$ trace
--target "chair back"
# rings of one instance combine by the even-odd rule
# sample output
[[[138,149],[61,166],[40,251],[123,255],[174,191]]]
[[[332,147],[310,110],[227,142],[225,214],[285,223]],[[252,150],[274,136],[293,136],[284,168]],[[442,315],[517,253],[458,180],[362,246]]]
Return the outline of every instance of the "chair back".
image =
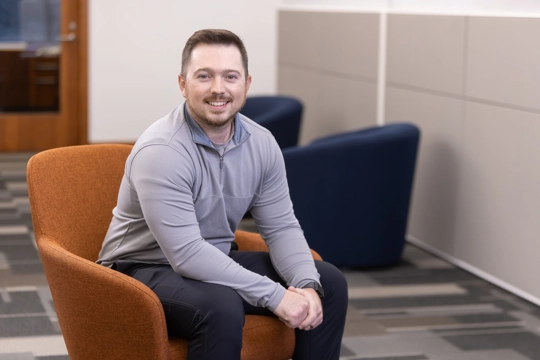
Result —
[[[91,261],[96,260],[112,217],[112,210],[116,204],[119,187],[124,170],[125,161],[131,150],[132,145],[106,144],[58,148],[39,153],[30,159],[27,169],[28,188],[35,234],[38,244],[43,234],[53,239],[62,247],[73,254]]]
[[[155,294],[141,283],[125,275],[95,263],[111,219],[126,161],[132,147],[128,145],[107,145],[103,144],[66,147],[44,151],[31,158],[27,167],[27,177],[29,196],[36,241],[54,303],[63,336],[70,358],[80,360],[107,359],[143,359],[170,360],[170,351],[163,309]]]
[[[273,134],[281,149],[297,145],[298,141],[303,109],[302,103],[296,98],[285,96],[255,96],[247,98],[244,106],[241,111],[241,113],[262,126],[266,128]]]
[[[316,140],[307,146],[283,150],[286,166],[288,182],[295,213],[304,231],[309,246],[320,254],[325,260],[338,266],[355,267],[367,267],[388,265],[399,260],[403,251],[420,133],[418,128],[411,124],[402,123],[364,129],[335,135]]]

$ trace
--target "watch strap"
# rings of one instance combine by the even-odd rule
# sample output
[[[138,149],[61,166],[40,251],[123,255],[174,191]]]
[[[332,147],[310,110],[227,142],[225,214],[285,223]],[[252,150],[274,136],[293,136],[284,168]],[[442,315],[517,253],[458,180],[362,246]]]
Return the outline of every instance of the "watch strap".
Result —
[[[311,288],[315,290],[321,299],[324,297],[324,291],[322,287],[318,282],[314,281],[312,281],[301,287],[304,288]]]

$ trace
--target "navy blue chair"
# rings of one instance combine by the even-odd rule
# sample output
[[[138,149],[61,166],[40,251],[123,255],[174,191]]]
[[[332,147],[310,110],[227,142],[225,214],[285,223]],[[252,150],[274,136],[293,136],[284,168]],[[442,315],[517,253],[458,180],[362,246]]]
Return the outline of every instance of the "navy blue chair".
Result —
[[[358,268],[389,265],[399,260],[403,252],[420,132],[415,125],[401,123],[335,135],[316,140],[307,146],[287,149],[283,151],[286,165],[288,182],[295,213],[300,222],[310,247],[321,255],[325,260],[337,266]]]
[[[302,103],[298,100],[294,98],[285,96],[255,96],[247,98],[244,106],[240,112],[260,125],[268,129],[274,136],[281,149],[297,145],[298,143],[303,107]]]

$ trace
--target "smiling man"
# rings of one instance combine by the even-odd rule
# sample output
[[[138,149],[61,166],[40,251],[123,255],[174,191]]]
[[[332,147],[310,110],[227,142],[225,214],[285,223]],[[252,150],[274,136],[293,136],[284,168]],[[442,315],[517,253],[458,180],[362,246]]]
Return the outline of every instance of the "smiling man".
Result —
[[[195,33],[187,42],[182,55],[182,70],[177,80],[186,102],[149,127],[138,140],[127,160],[116,207],[97,262],[133,277],[152,289],[163,304],[169,333],[189,339],[188,359],[239,359],[242,346],[242,330],[245,314],[276,316],[290,327],[296,329],[296,343],[294,359],[338,359],[347,306],[347,284],[341,272],[328,263],[313,260],[299,223],[295,217],[289,195],[283,158],[279,147],[270,132],[239,113],[245,102],[251,81],[248,71],[248,57],[243,43],[234,33],[224,30],[202,30]],[[239,252],[231,249],[234,233],[246,211],[251,213],[270,252]]]

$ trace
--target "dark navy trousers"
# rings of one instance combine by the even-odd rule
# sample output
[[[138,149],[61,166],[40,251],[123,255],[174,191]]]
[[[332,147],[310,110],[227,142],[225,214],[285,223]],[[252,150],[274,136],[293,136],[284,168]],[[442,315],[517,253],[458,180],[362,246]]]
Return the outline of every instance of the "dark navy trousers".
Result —
[[[245,314],[276,316],[266,308],[255,307],[247,303],[232,289],[225,286],[203,282],[183,277],[174,272],[170,265],[157,265],[118,261],[113,268],[142,282],[155,292],[163,305],[169,334],[189,339],[188,360],[239,360],[242,346],[242,332]],[[296,329],[296,343],[293,360],[338,360],[344,328],[348,301],[347,283],[342,273],[331,264],[321,261],[314,261],[326,296],[322,299],[323,313],[323,323],[313,330],[307,331]],[[245,268],[287,286],[275,270],[267,252],[245,252],[231,251],[230,257]]]

